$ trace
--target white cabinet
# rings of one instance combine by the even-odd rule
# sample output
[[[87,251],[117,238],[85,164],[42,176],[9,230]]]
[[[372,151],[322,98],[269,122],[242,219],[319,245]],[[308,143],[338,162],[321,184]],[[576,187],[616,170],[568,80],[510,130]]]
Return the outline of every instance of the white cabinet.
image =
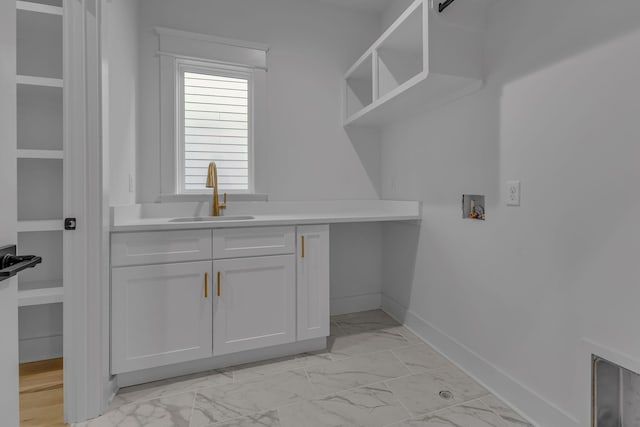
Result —
[[[216,294],[214,304],[213,334],[214,338],[213,348],[214,356],[293,342],[296,338],[296,304],[295,255],[285,255],[217,260],[213,262],[216,285]]]
[[[195,262],[112,268],[112,292],[111,371],[115,374],[208,357],[212,356],[212,261]]]
[[[311,225],[304,226],[240,228],[208,230],[178,230],[154,232],[116,233],[111,237],[111,373],[117,374],[166,365],[328,336],[329,332],[329,225]]]
[[[330,325],[329,288],[330,284],[329,235],[329,225],[324,225],[297,226],[298,249],[297,254],[297,339],[302,340],[328,336]]]

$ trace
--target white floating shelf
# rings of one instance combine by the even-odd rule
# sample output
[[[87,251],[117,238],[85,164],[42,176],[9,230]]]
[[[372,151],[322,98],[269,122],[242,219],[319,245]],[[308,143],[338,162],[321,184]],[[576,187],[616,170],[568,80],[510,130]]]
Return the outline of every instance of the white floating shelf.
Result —
[[[437,4],[427,0],[415,0],[346,73],[344,88],[344,126],[378,126],[409,115],[416,111],[440,106],[478,90],[483,85],[482,52],[482,34],[485,25],[482,16],[483,2],[465,2],[452,6],[444,13],[438,13]]]
[[[30,220],[28,221],[18,221],[18,225],[17,232],[38,232],[55,231],[59,231],[63,230],[63,220]]]
[[[23,75],[16,75],[16,83],[22,85],[40,86],[49,87],[56,87],[63,88],[63,79],[50,78],[44,77],[31,76]]]
[[[43,150],[21,149],[17,149],[17,158],[44,159],[63,159],[63,150]]]
[[[16,9],[21,10],[42,13],[53,15],[63,16],[63,8],[61,7],[42,4],[28,1],[24,1],[18,0],[16,3]]]
[[[60,283],[60,286],[47,288],[24,290],[18,290],[18,306],[20,307],[58,303],[63,302],[64,292],[63,288]]]

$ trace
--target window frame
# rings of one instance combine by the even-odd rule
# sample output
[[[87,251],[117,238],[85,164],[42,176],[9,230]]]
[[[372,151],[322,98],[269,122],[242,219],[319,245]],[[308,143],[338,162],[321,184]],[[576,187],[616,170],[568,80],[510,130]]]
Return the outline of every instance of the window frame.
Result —
[[[176,133],[175,137],[176,169],[176,195],[197,195],[208,194],[212,191],[204,187],[200,190],[185,190],[185,142],[184,119],[185,100],[184,72],[190,72],[222,76],[226,77],[247,79],[248,88],[248,131],[247,142],[248,164],[248,188],[244,190],[225,190],[229,194],[254,194],[255,190],[254,149],[254,91],[254,68],[238,66],[212,61],[177,58],[175,62],[175,74],[176,78],[175,85],[176,90],[175,99],[175,127]]]

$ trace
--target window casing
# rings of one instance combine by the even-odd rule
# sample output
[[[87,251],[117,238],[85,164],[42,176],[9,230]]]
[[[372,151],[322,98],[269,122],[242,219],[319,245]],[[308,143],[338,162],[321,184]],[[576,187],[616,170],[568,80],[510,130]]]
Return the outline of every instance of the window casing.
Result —
[[[236,193],[254,193],[253,166],[253,70],[249,68],[189,60],[178,60],[176,74],[176,126],[177,194],[199,194],[211,192],[205,186],[208,163],[215,160],[218,170],[219,192]]]
[[[158,37],[159,77],[159,164],[151,163],[148,168],[158,173],[159,185],[156,201],[180,201],[209,200],[212,189],[185,186],[185,152],[183,147],[185,143],[184,132],[185,117],[184,106],[184,72],[207,73],[247,78],[248,84],[248,138],[247,142],[248,172],[248,190],[229,189],[225,190],[221,186],[220,190],[231,194],[231,200],[265,200],[264,186],[255,172],[263,173],[261,169],[256,168],[255,158],[265,158],[266,154],[261,141],[267,138],[266,116],[267,102],[267,55],[270,47],[263,44],[205,34],[188,32],[162,27],[153,27]],[[149,186],[149,196],[153,197],[154,190]]]

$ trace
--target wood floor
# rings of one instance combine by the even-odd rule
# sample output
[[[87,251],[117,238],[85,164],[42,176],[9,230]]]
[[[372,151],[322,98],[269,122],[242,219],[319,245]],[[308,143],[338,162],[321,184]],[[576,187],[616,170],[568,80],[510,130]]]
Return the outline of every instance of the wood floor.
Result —
[[[21,427],[57,427],[66,426],[63,420],[63,358],[20,364],[20,411]]]

